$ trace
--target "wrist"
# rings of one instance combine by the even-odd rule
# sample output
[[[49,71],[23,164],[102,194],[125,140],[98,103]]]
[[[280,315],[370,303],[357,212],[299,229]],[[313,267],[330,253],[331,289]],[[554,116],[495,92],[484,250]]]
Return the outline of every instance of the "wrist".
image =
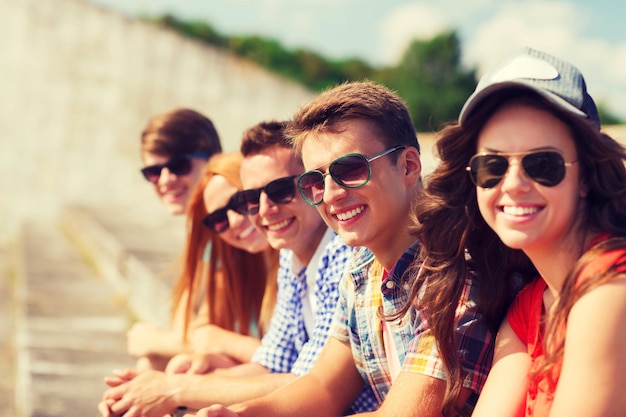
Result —
[[[184,392],[186,388],[185,381],[183,377],[187,374],[170,374],[166,376],[168,382],[166,390],[167,401],[170,403],[171,408],[175,409],[178,407],[184,406]]]

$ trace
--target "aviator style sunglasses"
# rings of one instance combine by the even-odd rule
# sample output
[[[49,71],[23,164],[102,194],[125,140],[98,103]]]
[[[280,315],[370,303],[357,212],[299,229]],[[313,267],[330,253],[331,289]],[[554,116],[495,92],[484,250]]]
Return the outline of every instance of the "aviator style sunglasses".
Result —
[[[325,178],[328,174],[336,183],[342,187],[352,189],[361,188],[367,184],[371,177],[371,167],[370,163],[377,159],[390,154],[398,150],[406,148],[403,144],[386,150],[369,158],[365,157],[364,155],[355,153],[342,156],[330,163],[327,172],[323,172],[319,169],[308,171],[300,175],[298,179],[298,189],[301,195],[308,204],[316,206],[322,203],[324,194],[325,184]]]
[[[294,199],[296,191],[294,180],[297,176],[290,176],[276,179],[270,182],[263,187],[255,189],[250,189],[237,192],[233,197],[233,209],[239,213],[253,215],[258,213],[259,209],[261,192],[265,192],[269,199],[276,204],[286,204]]]
[[[236,192],[229,200],[225,206],[218,209],[208,214],[204,217],[202,221],[205,227],[209,228],[209,229],[218,234],[225,232],[230,226],[228,216],[228,210],[232,210],[240,214],[247,214],[240,211],[237,204],[235,198]]]
[[[553,187],[559,184],[564,178],[566,173],[566,168],[578,161],[566,162],[561,154],[555,151],[535,151],[533,152],[509,153],[482,153],[474,155],[470,160],[466,168],[472,181],[476,186],[487,189],[495,187],[505,176],[509,167],[509,160],[512,156],[521,158],[521,164],[527,176],[534,181],[546,187]]]
[[[183,176],[189,174],[192,168],[192,158],[208,159],[209,155],[207,152],[197,152],[192,154],[178,155],[173,157],[164,164],[158,164],[147,166],[141,169],[141,172],[148,181],[152,183],[157,183],[160,177],[163,168],[167,168],[169,172],[177,176]]]

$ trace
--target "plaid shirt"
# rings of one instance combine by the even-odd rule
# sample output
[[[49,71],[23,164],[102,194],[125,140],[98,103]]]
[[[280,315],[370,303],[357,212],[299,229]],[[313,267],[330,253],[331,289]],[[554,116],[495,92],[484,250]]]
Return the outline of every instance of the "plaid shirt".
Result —
[[[280,265],[277,278],[278,290],[275,310],[268,331],[262,339],[261,345],[254,353],[252,361],[265,367],[272,372],[281,373],[291,372],[299,376],[308,373],[317,359],[327,339],[338,296],[338,286],[353,249],[345,244],[341,238],[329,229],[333,237],[323,250],[317,266],[314,291],[317,308],[313,333],[311,338],[306,330],[302,312],[303,298],[307,297],[308,291],[304,267],[299,271],[293,271],[292,252],[288,250],[280,250]]]
[[[349,273],[351,279],[343,281],[340,287],[340,300],[331,335],[351,345],[354,361],[365,383],[365,387],[352,408],[357,412],[373,411],[381,405],[393,382],[385,349],[381,320],[371,320],[378,316],[381,306],[386,315],[392,315],[407,302],[410,295],[410,287],[403,275],[414,258],[419,245],[416,241],[402,256],[391,272],[382,280],[383,270],[369,250],[361,249],[354,254]],[[492,361],[494,335],[489,332],[476,309],[477,289],[472,276],[468,274],[457,312],[456,336],[463,368],[468,374],[463,384],[478,393],[481,389]],[[413,308],[403,318],[387,323],[394,342],[403,372],[417,372],[440,379],[445,379],[443,368],[432,333],[422,314]],[[473,394],[467,402],[473,406],[477,396]]]
[[[348,277],[342,281],[340,288],[340,298],[331,334],[342,342],[350,344],[355,364],[365,383],[365,387],[351,408],[357,413],[372,411],[379,407],[387,393],[392,382],[383,339],[382,320],[372,320],[378,316],[381,305],[386,315],[396,313],[408,300],[410,293],[409,285],[402,279],[403,274],[414,258],[419,245],[416,241],[401,257],[382,283],[383,268],[375,259],[373,253],[364,247],[356,251],[351,261]],[[412,309],[402,319],[386,323],[395,344],[400,362],[404,361],[405,353],[408,349],[414,333],[416,312]]]
[[[489,331],[478,309],[477,302],[479,298],[477,285],[474,273],[470,273],[466,276],[463,290],[456,311],[456,339],[458,355],[461,360],[461,365],[466,374],[463,382],[463,386],[473,391],[466,404],[473,409],[484,384],[492,364],[495,339],[495,334]],[[415,338],[412,342],[403,365],[403,371],[410,372],[416,372],[439,379],[445,380],[444,370],[437,349],[435,338],[426,320],[420,310],[418,321],[418,325],[415,331]]]

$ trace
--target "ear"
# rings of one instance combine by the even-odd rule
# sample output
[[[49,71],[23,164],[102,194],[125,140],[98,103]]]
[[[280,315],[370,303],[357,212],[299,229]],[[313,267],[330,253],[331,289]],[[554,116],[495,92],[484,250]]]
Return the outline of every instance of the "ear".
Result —
[[[403,150],[401,158],[403,163],[403,167],[405,171],[404,175],[406,183],[412,185],[419,181],[421,174],[422,167],[421,162],[420,155],[418,151],[415,147],[408,147],[404,150]]]
[[[579,186],[579,196],[581,199],[585,199],[588,196],[589,192],[589,187],[586,181],[581,180]]]

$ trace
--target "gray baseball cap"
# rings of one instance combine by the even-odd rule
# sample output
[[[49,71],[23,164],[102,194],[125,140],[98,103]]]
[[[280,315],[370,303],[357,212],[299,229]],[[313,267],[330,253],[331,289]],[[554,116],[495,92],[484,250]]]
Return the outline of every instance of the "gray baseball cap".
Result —
[[[526,88],[541,95],[553,103],[579,116],[589,119],[600,130],[600,122],[596,106],[592,98],[588,93],[584,78],[578,69],[571,64],[546,53],[530,48],[524,48],[522,51],[505,60],[482,76],[475,90],[465,103],[459,115],[459,123],[463,124],[467,117],[486,98],[496,91],[515,88]]]

